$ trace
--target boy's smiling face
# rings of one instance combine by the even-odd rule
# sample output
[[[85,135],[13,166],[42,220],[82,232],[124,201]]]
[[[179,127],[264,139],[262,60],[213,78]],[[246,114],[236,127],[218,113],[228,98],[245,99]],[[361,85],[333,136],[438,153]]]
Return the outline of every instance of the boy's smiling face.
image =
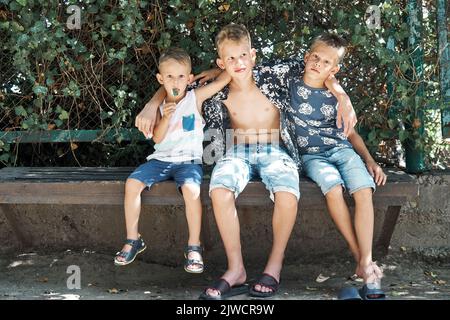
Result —
[[[160,64],[159,68],[159,72],[157,75],[157,79],[159,83],[163,85],[167,93],[167,97],[171,100],[178,100],[184,96],[187,85],[192,81],[193,76],[191,73],[191,69],[190,65],[185,64],[173,59],[170,59]]]
[[[218,66],[222,69],[227,71],[232,78],[245,78],[250,72],[250,75],[255,64],[256,54],[256,50],[252,48],[249,42],[245,39],[239,41],[227,40],[229,39],[223,41],[220,45],[218,49],[219,57],[216,62]]]
[[[311,50],[305,54],[304,60],[306,65],[305,66],[305,77],[316,80],[321,80],[325,81],[330,75],[333,75],[339,71],[338,60],[339,62],[339,51],[340,49],[329,46],[325,43],[319,42],[311,48]]]

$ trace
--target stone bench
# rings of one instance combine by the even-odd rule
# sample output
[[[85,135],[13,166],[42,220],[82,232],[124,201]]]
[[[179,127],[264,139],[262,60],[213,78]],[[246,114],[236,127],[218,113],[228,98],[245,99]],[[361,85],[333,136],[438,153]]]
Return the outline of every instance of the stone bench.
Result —
[[[19,205],[90,205],[101,206],[106,205],[123,206],[125,180],[134,168],[122,167],[107,168],[87,167],[8,167],[0,170],[0,214],[4,215],[17,239],[22,247],[33,247],[38,242],[26,229],[25,224],[21,222],[21,216],[15,208]],[[386,254],[402,205],[418,196],[419,188],[414,177],[394,168],[387,168],[388,181],[386,185],[378,188],[374,196],[374,208],[386,208],[383,217],[376,217],[375,223],[378,227],[374,234],[374,246],[378,253],[382,255]],[[183,199],[176,189],[175,183],[168,181],[153,186],[150,191],[144,191],[142,195],[143,208],[150,206],[180,206],[184,204]],[[238,211],[243,211],[245,207],[268,207],[266,214],[270,214],[271,201],[268,192],[260,181],[251,181],[237,200]],[[202,225],[202,240],[206,249],[211,248],[219,242],[213,214],[208,193],[209,179],[204,179],[201,196],[204,209]],[[299,207],[300,214],[307,215],[309,211],[314,210],[326,211],[325,200],[318,186],[307,178],[301,178],[300,182],[301,196]],[[249,228],[257,231],[259,225],[254,222],[248,222],[249,218],[241,217],[243,226],[247,222]],[[347,203],[353,207],[352,197],[346,196]],[[308,224],[315,217],[310,217],[304,222]],[[246,215],[257,215],[256,209]],[[124,225],[116,227],[124,231]],[[322,227],[318,225],[314,228],[318,230]],[[39,223],[39,220],[34,220],[33,224]],[[47,228],[44,224],[39,228]]]

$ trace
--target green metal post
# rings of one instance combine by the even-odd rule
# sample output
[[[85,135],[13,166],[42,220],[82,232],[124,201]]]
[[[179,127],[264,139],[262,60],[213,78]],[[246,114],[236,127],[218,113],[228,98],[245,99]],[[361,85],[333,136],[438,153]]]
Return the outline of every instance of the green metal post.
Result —
[[[440,87],[442,106],[441,117],[442,115],[442,134],[444,138],[450,138],[450,50],[448,46],[448,36],[447,13],[448,0],[437,0],[437,21],[438,43],[439,52],[440,74]]]
[[[424,119],[423,115],[424,101],[423,97],[424,93],[423,78],[423,61],[424,57],[422,42],[422,0],[408,0],[407,7],[407,11],[408,15],[407,20],[410,32],[408,43],[408,47],[413,63],[413,69],[409,74],[411,79],[418,84],[416,95],[414,100],[413,111],[413,123],[405,123],[406,130],[408,130],[416,136],[422,137],[424,133]],[[420,173],[425,170],[423,145],[412,138],[408,138],[404,143],[405,151],[406,171],[412,173]]]

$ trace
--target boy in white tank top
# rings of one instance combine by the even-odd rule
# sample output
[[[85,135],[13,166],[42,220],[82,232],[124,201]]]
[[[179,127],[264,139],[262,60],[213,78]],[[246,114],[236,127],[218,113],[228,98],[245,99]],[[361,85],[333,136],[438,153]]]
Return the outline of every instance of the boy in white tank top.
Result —
[[[210,97],[223,88],[232,79],[225,71],[213,82],[205,86],[186,92],[187,85],[194,79],[191,73],[191,61],[189,56],[184,50],[177,48],[171,48],[162,54],[159,60],[157,79],[159,83],[163,85],[166,93],[166,99],[160,107],[160,112],[154,132],[155,152],[147,157],[148,161],[137,168],[127,179],[125,189],[125,214],[127,238],[121,251],[116,254],[114,261],[115,265],[123,266],[133,262],[137,254],[145,250],[146,246],[138,231],[138,223],[141,206],[141,193],[145,188],[149,188],[155,183],[171,179],[175,180],[177,186],[182,192],[186,207],[186,215],[189,232],[188,244],[184,251],[185,261],[184,270],[191,273],[200,273],[204,270],[200,239],[202,208],[200,198],[200,189],[202,177],[203,132],[204,122],[201,109],[203,101]]]

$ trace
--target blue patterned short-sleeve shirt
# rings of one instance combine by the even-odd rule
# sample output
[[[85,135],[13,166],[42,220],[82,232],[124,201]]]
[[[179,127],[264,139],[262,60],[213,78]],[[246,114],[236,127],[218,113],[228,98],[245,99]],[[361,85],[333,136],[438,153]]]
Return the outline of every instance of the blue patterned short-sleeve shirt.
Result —
[[[337,98],[327,89],[313,88],[306,85],[302,78],[291,79],[289,86],[291,105],[287,111],[288,122],[293,126],[290,129],[295,138],[295,142],[300,155],[307,154],[324,152],[336,147],[352,147],[343,132],[343,128],[339,129],[336,125],[337,109]]]
[[[293,74],[299,77],[304,68],[303,60],[299,58],[291,58],[284,60],[277,60],[259,65],[254,68],[253,73],[256,85],[274,106],[280,110],[280,133],[281,139],[289,154],[299,167],[301,168],[300,158],[290,128],[294,125],[291,124],[286,112],[290,103],[288,86]],[[227,99],[229,91],[229,87],[227,86],[209,99],[204,102],[203,109],[204,116],[209,133],[205,138],[210,140],[209,148],[212,148],[215,154],[223,155],[226,147],[226,130],[231,128],[231,124],[226,106],[223,102]]]

